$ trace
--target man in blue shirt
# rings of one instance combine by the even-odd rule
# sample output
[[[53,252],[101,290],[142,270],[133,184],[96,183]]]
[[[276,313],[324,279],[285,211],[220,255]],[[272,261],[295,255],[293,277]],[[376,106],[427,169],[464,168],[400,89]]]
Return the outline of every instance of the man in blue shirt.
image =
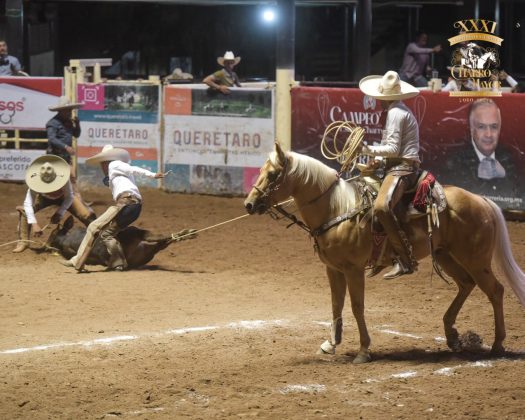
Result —
[[[18,76],[21,72],[21,66],[19,61],[16,57],[8,55],[8,49],[7,44],[5,40],[0,40],[0,76]]]
[[[60,98],[58,104],[49,108],[48,110],[58,112],[55,116],[47,122],[46,127],[48,143],[47,153],[59,156],[71,165],[72,161],[72,157],[75,153],[72,143],[72,137],[78,138],[81,132],[80,125],[78,118],[73,117],[72,111],[81,107],[84,104],[76,103],[72,103],[64,96]]]

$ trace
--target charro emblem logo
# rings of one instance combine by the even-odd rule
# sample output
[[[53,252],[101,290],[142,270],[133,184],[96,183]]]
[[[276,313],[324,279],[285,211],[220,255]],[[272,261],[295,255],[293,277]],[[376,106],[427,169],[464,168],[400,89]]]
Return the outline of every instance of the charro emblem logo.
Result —
[[[501,92],[498,77],[500,61],[498,48],[504,40],[495,34],[497,22],[481,19],[470,19],[455,22],[453,26],[459,30],[459,34],[449,39],[450,45],[457,45],[453,55],[450,70],[451,75],[462,89],[458,91],[451,91],[450,96],[466,97],[471,96],[501,96]]]

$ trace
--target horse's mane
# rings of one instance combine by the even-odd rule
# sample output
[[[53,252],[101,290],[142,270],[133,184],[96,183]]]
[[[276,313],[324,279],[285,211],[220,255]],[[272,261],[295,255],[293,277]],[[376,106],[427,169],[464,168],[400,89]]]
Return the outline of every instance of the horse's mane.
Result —
[[[335,179],[335,171],[320,161],[311,157],[293,152],[286,152],[290,162],[288,170],[288,176],[294,177],[297,182],[307,185],[318,185],[321,191],[325,191],[331,186]],[[330,209],[336,212],[347,212],[356,207],[357,199],[356,191],[353,183],[349,183],[340,179],[338,185],[331,191]],[[274,166],[277,162],[277,154],[273,151],[270,155],[270,161]]]

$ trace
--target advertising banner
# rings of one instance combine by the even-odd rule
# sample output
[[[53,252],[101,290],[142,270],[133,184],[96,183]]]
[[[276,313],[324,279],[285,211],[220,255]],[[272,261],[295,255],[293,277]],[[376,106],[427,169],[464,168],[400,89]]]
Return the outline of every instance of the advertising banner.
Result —
[[[525,104],[521,94],[505,94],[496,98],[454,98],[443,92],[422,91],[418,97],[404,101],[419,122],[422,168],[431,170],[442,184],[452,184],[489,198],[505,209],[525,210],[525,193],[520,181],[525,167],[525,141],[521,135],[521,121],[525,111]],[[292,149],[319,159],[333,166],[333,161],[325,161],[320,152],[320,143],[326,126],[334,121],[351,121],[366,129],[365,141],[369,144],[378,144],[381,140],[381,104],[374,99],[363,95],[359,89],[300,87],[292,89]],[[483,163],[483,152],[495,160]],[[480,156],[475,152],[481,148]]]
[[[41,78],[29,77],[0,77],[0,129],[12,130],[16,129],[27,130],[44,130],[47,122],[56,114],[48,110],[49,106],[56,105],[63,90],[63,78],[51,78],[45,77]]]
[[[25,173],[27,168],[34,159],[45,154],[45,150],[31,150],[9,149],[0,149],[0,180],[17,181],[25,181]]]
[[[82,182],[99,184],[101,177],[99,168],[91,168],[84,164],[85,159],[99,152],[104,145],[108,144],[128,150],[131,156],[133,164],[157,172],[159,168],[160,132],[160,113],[159,109],[160,85],[137,83],[117,84],[84,84],[78,85],[78,101],[84,103],[83,108],[78,111],[82,131],[78,141],[78,152],[79,172]],[[137,178],[137,182],[141,185],[156,186],[156,181],[146,178]]]
[[[219,194],[243,194],[252,183],[252,172],[263,164],[273,146],[275,129],[274,130],[273,90],[248,88],[232,89],[230,96],[211,92],[203,87],[167,86],[164,92],[164,159],[165,169],[173,171],[178,175],[165,180],[165,185],[169,190]]]

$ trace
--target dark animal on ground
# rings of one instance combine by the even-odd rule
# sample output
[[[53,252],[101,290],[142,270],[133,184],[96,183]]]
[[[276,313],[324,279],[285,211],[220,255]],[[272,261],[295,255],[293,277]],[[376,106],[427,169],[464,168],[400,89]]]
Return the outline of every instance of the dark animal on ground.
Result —
[[[151,261],[158,252],[164,249],[172,243],[188,239],[196,238],[195,229],[186,229],[174,234],[165,235],[157,234],[133,226],[129,226],[118,234],[118,238],[122,246],[128,265],[128,269],[136,268],[144,265]],[[61,225],[57,225],[56,229],[52,231],[44,247],[46,249],[52,249],[56,250],[64,257],[69,259],[76,254],[86,231],[84,227],[77,227],[72,229],[74,222],[71,216]],[[91,253],[87,261],[87,265],[97,265],[108,266],[109,254],[104,244],[97,238]]]

